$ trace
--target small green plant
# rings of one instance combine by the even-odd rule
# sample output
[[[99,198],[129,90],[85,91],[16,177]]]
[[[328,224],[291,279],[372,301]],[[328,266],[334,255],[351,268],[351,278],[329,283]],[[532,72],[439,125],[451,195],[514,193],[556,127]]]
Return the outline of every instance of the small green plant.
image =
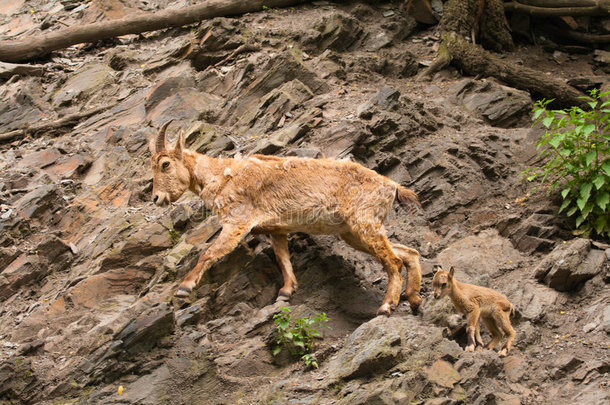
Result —
[[[537,181],[548,186],[549,194],[560,187],[563,201],[559,211],[574,219],[576,228],[575,235],[589,235],[593,230],[601,237],[610,237],[610,219],[608,213],[610,199],[610,100],[604,102],[604,98],[610,96],[610,92],[601,93],[597,90],[592,90],[589,96],[582,97],[591,108],[587,111],[575,106],[564,110],[551,110],[546,107],[552,100],[539,100],[534,111],[534,119],[536,123],[541,122],[547,129],[537,142],[538,156],[546,161],[541,168],[531,168],[523,172],[529,181]]]
[[[276,345],[273,349],[273,355],[278,355],[285,346],[295,355],[299,356],[307,367],[318,368],[317,358],[313,353],[314,343],[314,339],[321,336],[319,329],[323,327],[329,328],[327,324],[328,318],[325,313],[317,313],[312,320],[310,317],[297,318],[292,325],[290,313],[290,308],[284,307],[280,307],[281,312],[275,315],[273,319],[276,326]]]

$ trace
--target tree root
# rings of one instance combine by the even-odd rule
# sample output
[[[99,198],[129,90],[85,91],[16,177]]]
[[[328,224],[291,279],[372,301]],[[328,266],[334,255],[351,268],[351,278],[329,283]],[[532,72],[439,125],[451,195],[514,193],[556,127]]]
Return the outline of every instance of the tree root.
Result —
[[[535,98],[555,99],[562,106],[585,105],[584,100],[577,98],[584,95],[560,79],[547,76],[538,71],[503,60],[479,46],[471,43],[454,32],[444,33],[438,57],[435,62],[419,74],[420,78],[429,77],[436,72],[442,69],[451,63],[458,68],[465,74],[472,76],[493,77],[513,87],[527,91]]]

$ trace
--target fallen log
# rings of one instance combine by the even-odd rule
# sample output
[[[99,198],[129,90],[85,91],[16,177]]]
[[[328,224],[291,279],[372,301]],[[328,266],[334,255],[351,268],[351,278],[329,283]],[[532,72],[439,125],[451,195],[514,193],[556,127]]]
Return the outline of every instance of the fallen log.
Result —
[[[593,6],[584,7],[580,5],[567,7],[546,7],[525,5],[518,2],[511,2],[509,3],[505,3],[504,7],[505,11],[512,12],[517,12],[533,16],[545,17],[572,16],[606,16],[610,15],[610,5],[606,4],[600,4]]]
[[[120,19],[66,28],[21,40],[7,41],[0,42],[0,61],[13,62],[25,61],[44,56],[55,50],[62,49],[75,44],[92,42],[129,34],[135,34],[191,24],[206,19],[222,16],[238,15],[263,10],[263,6],[267,8],[292,6],[305,2],[304,0],[254,0],[250,1],[232,0],[210,0],[202,3],[180,9],[141,14]]]

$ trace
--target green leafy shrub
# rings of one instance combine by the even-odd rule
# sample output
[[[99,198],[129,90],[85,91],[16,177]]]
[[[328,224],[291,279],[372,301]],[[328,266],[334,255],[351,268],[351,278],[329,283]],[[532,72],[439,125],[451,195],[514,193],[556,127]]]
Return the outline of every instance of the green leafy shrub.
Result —
[[[575,106],[564,110],[551,110],[546,107],[553,100],[539,100],[534,111],[534,121],[540,123],[547,129],[537,142],[538,157],[544,159],[545,163],[541,168],[530,168],[524,172],[529,181],[537,181],[548,186],[549,194],[560,187],[563,201],[559,211],[573,219],[576,227],[575,234],[588,236],[592,231],[603,237],[610,237],[610,219],[608,213],[610,201],[610,100],[603,101],[610,93],[593,90],[589,96],[583,97],[591,109],[587,111]]]
[[[306,366],[318,368],[317,357],[312,353],[314,346],[314,339],[321,336],[319,329],[323,327],[329,328],[327,324],[328,319],[325,313],[317,313],[312,320],[310,317],[297,318],[292,325],[290,313],[290,308],[284,307],[280,307],[281,312],[275,315],[273,319],[276,326],[276,345],[273,349],[273,356],[277,355],[285,347],[289,349],[293,354],[299,356]]]

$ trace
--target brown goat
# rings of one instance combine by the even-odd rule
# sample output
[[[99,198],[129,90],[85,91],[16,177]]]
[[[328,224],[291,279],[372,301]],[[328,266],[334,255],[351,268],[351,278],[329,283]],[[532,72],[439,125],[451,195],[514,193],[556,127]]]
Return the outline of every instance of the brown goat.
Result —
[[[433,279],[434,297],[438,299],[448,295],[456,309],[467,317],[467,331],[468,342],[465,351],[474,351],[475,345],[484,346],[480,334],[480,317],[492,334],[492,340],[488,343],[487,348],[492,350],[506,335],[507,339],[499,354],[505,357],[510,350],[515,336],[515,332],[511,325],[510,316],[514,316],[515,311],[513,306],[504,295],[492,289],[471,284],[461,283],[455,279],[453,266],[449,272],[439,269]]]
[[[161,207],[175,201],[188,189],[200,196],[206,206],[217,214],[223,229],[214,242],[200,257],[197,264],[183,280],[174,294],[178,297],[188,297],[199,283],[205,271],[221,258],[232,251],[248,233],[268,234],[285,282],[277,297],[290,298],[297,286],[289,256],[287,235],[296,231],[312,234],[336,234],[355,249],[371,254],[380,261],[388,275],[387,292],[377,314],[390,315],[393,306],[398,305],[402,287],[400,271],[404,263],[407,272],[406,298],[415,313],[421,302],[419,294],[421,277],[418,251],[389,241],[382,223],[395,198],[406,207],[420,205],[414,192],[375,172],[353,162],[327,159],[314,159],[257,155],[245,158],[214,158],[184,149],[182,132],[172,150],[165,140],[166,122],[150,145],[153,176],[153,202]]]

